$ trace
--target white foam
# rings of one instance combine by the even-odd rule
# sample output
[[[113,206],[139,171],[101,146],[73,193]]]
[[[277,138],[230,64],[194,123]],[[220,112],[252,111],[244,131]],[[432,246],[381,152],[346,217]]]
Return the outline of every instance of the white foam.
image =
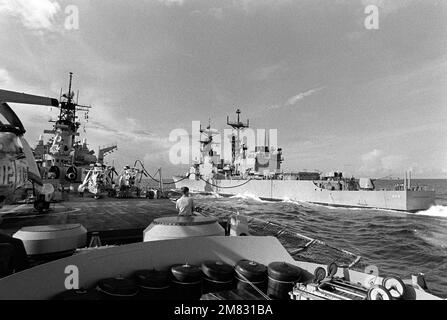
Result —
[[[307,202],[299,201],[290,199],[290,198],[285,197],[282,202],[287,203],[298,205],[300,206],[305,205],[309,205],[309,203]]]
[[[214,192],[210,194],[205,197],[214,198],[216,199],[217,198],[223,198],[223,196],[215,192]]]
[[[414,213],[415,215],[430,216],[447,218],[447,206],[437,205],[435,205],[424,211],[421,211]]]
[[[307,201],[292,200],[289,198],[284,198],[282,202],[287,203],[294,204],[300,206],[308,207],[313,208],[311,207],[323,208],[331,210],[339,210],[337,211],[344,210],[360,210],[370,209],[372,208],[367,208],[347,207],[342,207],[326,205],[314,203],[306,202]]]
[[[196,193],[191,192],[194,196],[194,198],[199,199],[215,199],[222,198],[224,197],[217,193],[206,194]]]
[[[270,203],[270,201],[263,200],[259,198],[259,197],[254,194],[250,193],[245,193],[241,194],[237,194],[233,196],[232,196],[229,198],[236,199],[250,200],[258,202]]]
[[[428,243],[434,246],[442,248],[447,248],[447,234],[439,232],[429,231],[424,231],[426,232],[415,230],[415,234],[423,240]]]

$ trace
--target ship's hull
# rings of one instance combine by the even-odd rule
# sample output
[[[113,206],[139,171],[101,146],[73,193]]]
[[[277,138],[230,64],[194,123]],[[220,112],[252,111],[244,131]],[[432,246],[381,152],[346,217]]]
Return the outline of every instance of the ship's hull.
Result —
[[[377,190],[371,191],[361,190],[355,191],[329,190],[318,187],[313,181],[291,180],[212,180],[207,183],[201,180],[184,179],[180,177],[173,177],[176,188],[187,187],[194,192],[217,193],[223,195],[250,194],[254,195],[262,199],[275,200],[286,200],[299,201],[332,206],[374,208],[414,212],[428,209],[434,204],[435,196],[435,191],[411,191]]]

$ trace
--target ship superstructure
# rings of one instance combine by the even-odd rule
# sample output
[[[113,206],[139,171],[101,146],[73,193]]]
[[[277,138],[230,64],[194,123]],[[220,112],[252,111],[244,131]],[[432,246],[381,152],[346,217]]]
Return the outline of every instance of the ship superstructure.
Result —
[[[243,122],[240,119],[241,110],[236,110],[237,120],[233,122],[227,116],[227,123],[233,130],[230,138],[231,144],[231,158],[227,160],[221,157],[212,147],[216,144],[212,137],[217,134],[210,125],[205,129],[200,128],[200,159],[193,164],[189,174],[191,179],[201,178],[208,179],[237,179],[254,177],[261,178],[270,178],[275,179],[281,176],[282,172],[281,165],[283,161],[282,149],[269,146],[269,136],[265,134],[264,144],[257,144],[252,152],[242,132],[246,129],[250,128],[249,121]]]
[[[83,178],[83,170],[91,165],[98,162],[102,164],[106,155],[117,149],[116,145],[99,148],[98,157],[96,156],[94,151],[89,148],[86,139],[77,140],[81,123],[79,120],[79,113],[83,113],[86,121],[88,120],[88,113],[91,107],[78,104],[79,91],[75,100],[75,94],[72,90],[72,84],[73,74],[70,72],[68,92],[61,95],[58,107],[60,111],[57,120],[49,122],[54,122],[53,129],[49,130],[44,130],[44,133],[52,136],[46,144],[41,135],[34,150],[35,157],[40,166],[43,178],[48,179],[62,179],[71,182],[81,182]]]
[[[221,158],[213,149],[213,135],[210,126],[205,130],[200,129],[201,158],[191,168],[187,175],[173,177],[177,189],[186,186],[192,191],[201,192],[217,193],[223,195],[250,194],[263,199],[276,200],[292,200],[334,206],[373,208],[407,211],[415,211],[426,210],[434,204],[435,192],[423,186],[411,185],[411,180],[405,175],[404,183],[396,186],[391,190],[379,190],[375,187],[374,180],[370,178],[363,178],[345,177],[342,172],[336,171],[327,173],[302,171],[294,172],[285,172],[281,167],[284,160],[281,148],[269,145],[267,135],[263,145],[257,145],[251,153],[241,132],[249,127],[249,121],[244,122],[240,121],[240,110],[237,109],[237,121],[231,122],[227,117],[227,124],[233,128],[233,133],[231,137],[231,159],[226,160]]]

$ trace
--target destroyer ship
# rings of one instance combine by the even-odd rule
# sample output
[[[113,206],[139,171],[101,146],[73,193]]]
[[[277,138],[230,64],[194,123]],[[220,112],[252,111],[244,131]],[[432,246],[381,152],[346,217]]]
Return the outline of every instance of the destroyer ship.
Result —
[[[424,186],[412,185],[411,180],[411,173],[403,179],[403,183],[395,185],[393,189],[377,189],[374,184],[374,180],[370,178],[363,178],[357,179],[344,177],[342,172],[333,172],[325,174],[318,172],[304,172],[288,173],[281,169],[283,157],[281,148],[271,148],[267,145],[256,146],[254,152],[249,152],[248,147],[241,139],[242,131],[249,128],[249,121],[243,122],[240,119],[241,110],[237,109],[237,121],[231,122],[227,117],[227,124],[234,129],[231,139],[231,161],[225,161],[213,149],[213,131],[209,125],[206,129],[200,129],[201,138],[200,159],[193,164],[185,175],[173,177],[176,188],[187,187],[193,192],[212,193],[227,196],[242,194],[250,194],[265,200],[287,200],[333,206],[382,209],[415,212],[428,209],[435,203],[435,191]]]

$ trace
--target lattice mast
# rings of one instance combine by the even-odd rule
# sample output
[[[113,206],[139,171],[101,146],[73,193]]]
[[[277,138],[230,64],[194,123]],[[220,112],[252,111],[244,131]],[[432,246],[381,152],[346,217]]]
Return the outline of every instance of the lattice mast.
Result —
[[[241,109],[237,109],[236,111],[237,117],[237,121],[235,122],[230,122],[229,116],[227,116],[227,125],[231,126],[236,132],[236,137],[233,133],[232,138],[232,163],[233,165],[236,159],[236,150],[240,150],[240,134],[241,130],[243,130],[247,128],[249,128],[249,118],[245,123],[240,120]]]

